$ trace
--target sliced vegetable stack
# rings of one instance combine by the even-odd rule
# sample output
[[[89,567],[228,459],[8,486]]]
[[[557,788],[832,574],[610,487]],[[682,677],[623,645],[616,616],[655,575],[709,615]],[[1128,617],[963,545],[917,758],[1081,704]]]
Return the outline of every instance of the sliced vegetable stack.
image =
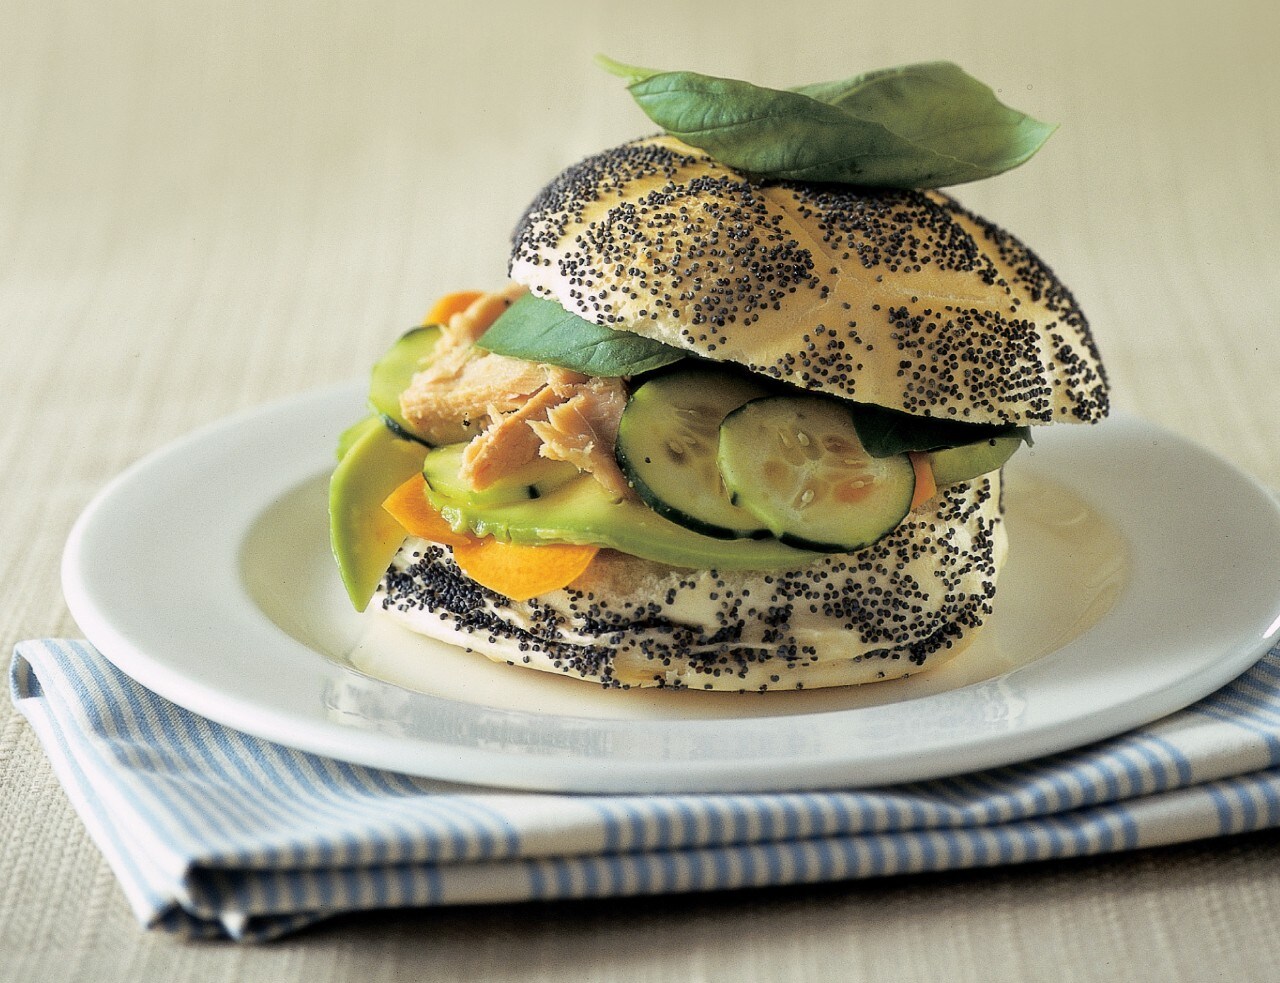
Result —
[[[431,362],[442,329],[429,323],[405,333],[373,368],[369,397],[372,414],[339,438],[340,463],[331,482],[332,544],[350,599],[363,611],[406,534],[450,547],[456,562],[474,581],[517,601],[566,586],[583,573],[601,546],[675,566],[745,569],[791,569],[818,552],[852,552],[875,542],[932,497],[938,485],[964,481],[1000,468],[1025,437],[1025,430],[916,422],[895,428],[884,410],[808,393],[727,367],[681,356],[631,379],[628,399],[613,439],[616,459],[635,495],[618,498],[571,463],[539,457],[479,489],[463,476],[469,436],[436,447],[400,413],[399,395]],[[485,295],[466,291],[446,297],[431,313],[443,318],[463,311]],[[508,324],[530,306],[515,303]],[[992,435],[948,446],[977,432]],[[559,319],[575,331],[570,314]],[[879,453],[866,450],[863,433]]]

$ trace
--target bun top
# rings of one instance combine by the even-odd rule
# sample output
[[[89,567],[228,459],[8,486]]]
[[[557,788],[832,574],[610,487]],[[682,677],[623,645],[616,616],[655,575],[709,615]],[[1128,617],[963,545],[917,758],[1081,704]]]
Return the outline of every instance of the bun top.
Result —
[[[1100,419],[1108,409],[1106,378],[1088,325],[1070,293],[1043,262],[1014,237],[960,207],[943,193],[753,180],[671,137],[656,137],[626,144],[588,158],[564,171],[538,195],[514,231],[511,278],[592,322],[640,334],[712,359],[730,361],[793,385],[919,415],[983,423],[1029,424]]]

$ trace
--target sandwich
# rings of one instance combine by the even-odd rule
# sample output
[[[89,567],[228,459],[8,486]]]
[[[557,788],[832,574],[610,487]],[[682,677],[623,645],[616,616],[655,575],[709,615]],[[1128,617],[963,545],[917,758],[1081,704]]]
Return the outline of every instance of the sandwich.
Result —
[[[608,63],[664,132],[597,153],[567,168],[538,193],[513,232],[508,284],[492,292],[448,295],[373,368],[369,416],[342,436],[330,499],[333,548],[353,603],[499,662],[588,680],[604,686],[766,691],[861,684],[906,676],[956,658],[995,611],[998,577],[1008,549],[1002,504],[1002,467],[1040,425],[1096,422],[1108,413],[1107,379],[1086,320],[1070,292],[1030,248],[937,188],[1017,166],[1052,129],[998,103],[988,89],[948,63],[928,63],[785,92],[691,73],[651,72]]]

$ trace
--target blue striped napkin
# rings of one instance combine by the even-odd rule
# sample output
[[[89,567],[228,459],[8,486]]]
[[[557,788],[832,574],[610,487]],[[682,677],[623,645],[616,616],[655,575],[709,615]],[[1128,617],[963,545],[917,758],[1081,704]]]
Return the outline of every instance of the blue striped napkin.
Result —
[[[1066,754],[971,775],[873,790],[741,795],[569,796],[467,788],[355,766],[276,746],[206,720],[163,700],[123,675],[85,642],[46,640],[20,643],[11,670],[12,697],[41,740],[55,771],[144,925],[190,936],[264,940],[338,912],[375,908],[654,894],[850,879],[1096,854],[1280,826],[1280,645],[1240,679],[1195,706],[1123,736]]]

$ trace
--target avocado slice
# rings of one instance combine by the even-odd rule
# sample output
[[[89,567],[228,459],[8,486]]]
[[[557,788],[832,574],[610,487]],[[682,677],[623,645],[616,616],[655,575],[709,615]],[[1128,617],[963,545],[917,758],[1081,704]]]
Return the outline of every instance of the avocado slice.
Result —
[[[344,586],[356,610],[363,612],[405,536],[405,530],[382,507],[383,502],[401,483],[420,471],[425,451],[421,444],[399,438],[384,425],[365,428],[349,445],[331,477],[329,488],[329,510],[331,545]]]
[[[356,442],[371,430],[383,427],[383,421],[377,415],[371,415],[350,426],[339,435],[336,448],[336,460],[341,461]]]
[[[972,479],[996,470],[1003,466],[1023,442],[1024,436],[1020,433],[977,441],[969,444],[934,451],[929,455],[935,481],[939,486]]]
[[[640,502],[616,499],[589,475],[584,474],[538,498],[503,502],[481,502],[465,497],[451,497],[429,484],[426,496],[456,531],[523,544],[558,542],[601,545],[669,565],[699,569],[795,569],[813,562],[820,554],[783,545],[775,539],[725,540],[706,536],[665,519]]]

